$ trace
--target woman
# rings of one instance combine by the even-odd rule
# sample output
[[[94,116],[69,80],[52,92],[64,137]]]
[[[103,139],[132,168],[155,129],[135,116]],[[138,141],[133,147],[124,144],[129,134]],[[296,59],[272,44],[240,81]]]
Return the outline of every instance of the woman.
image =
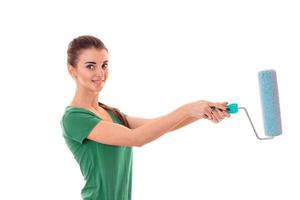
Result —
[[[66,108],[60,123],[62,127],[64,139],[79,165],[83,176],[86,182],[81,192],[82,198],[91,200],[131,200],[132,164],[132,146],[140,147],[158,138],[164,134],[172,131],[189,124],[199,119],[205,118],[216,123],[230,116],[226,111],[226,103],[215,103],[202,100],[188,103],[165,115],[152,119],[148,119],[125,115],[116,108],[98,102],[99,97],[99,93],[102,89],[109,75],[109,69],[108,65],[109,57],[108,51],[104,44],[99,39],[92,36],[81,36],[72,40],[68,47],[68,70],[70,74],[76,82],[76,91],[73,99]]]

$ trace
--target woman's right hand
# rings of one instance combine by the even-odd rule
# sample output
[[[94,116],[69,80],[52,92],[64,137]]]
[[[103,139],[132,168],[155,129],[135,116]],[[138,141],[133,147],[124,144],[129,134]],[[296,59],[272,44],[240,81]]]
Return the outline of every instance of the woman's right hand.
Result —
[[[227,107],[226,107],[228,103],[227,102],[217,103],[201,100],[187,104],[187,111],[189,116],[194,117],[200,119],[205,118],[210,120],[214,122],[215,123],[217,123],[224,119],[226,116],[226,118],[230,117],[230,114],[226,111]]]

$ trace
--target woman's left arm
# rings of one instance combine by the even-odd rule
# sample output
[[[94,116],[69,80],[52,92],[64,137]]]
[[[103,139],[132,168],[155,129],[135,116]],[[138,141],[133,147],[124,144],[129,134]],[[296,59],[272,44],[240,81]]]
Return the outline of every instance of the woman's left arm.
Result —
[[[137,128],[142,125],[151,121],[151,120],[155,120],[159,118],[161,118],[160,117],[152,119],[143,118],[130,116],[127,115],[126,118],[128,121],[130,128],[133,129]],[[191,117],[190,117],[182,121],[169,131],[170,132],[185,126],[199,119]]]

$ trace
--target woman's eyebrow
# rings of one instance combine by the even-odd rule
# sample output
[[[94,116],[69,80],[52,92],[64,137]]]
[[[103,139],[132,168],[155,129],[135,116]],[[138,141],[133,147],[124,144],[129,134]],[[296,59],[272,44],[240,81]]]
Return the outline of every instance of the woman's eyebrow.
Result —
[[[85,62],[85,64],[96,64],[96,62],[88,61],[89,62]],[[106,60],[102,63],[107,63],[109,61],[107,60]]]
[[[95,62],[87,61],[89,62],[85,62],[85,64],[96,64],[96,62]]]

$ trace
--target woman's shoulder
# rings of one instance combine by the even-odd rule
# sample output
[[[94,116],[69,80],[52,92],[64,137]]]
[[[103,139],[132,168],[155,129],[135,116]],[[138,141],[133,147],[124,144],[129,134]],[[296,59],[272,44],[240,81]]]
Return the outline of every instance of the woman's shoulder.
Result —
[[[87,116],[95,116],[95,114],[89,110],[85,108],[77,106],[73,106],[69,105],[67,106],[66,106],[62,116],[62,119],[68,118],[72,118],[76,117],[75,118]]]

